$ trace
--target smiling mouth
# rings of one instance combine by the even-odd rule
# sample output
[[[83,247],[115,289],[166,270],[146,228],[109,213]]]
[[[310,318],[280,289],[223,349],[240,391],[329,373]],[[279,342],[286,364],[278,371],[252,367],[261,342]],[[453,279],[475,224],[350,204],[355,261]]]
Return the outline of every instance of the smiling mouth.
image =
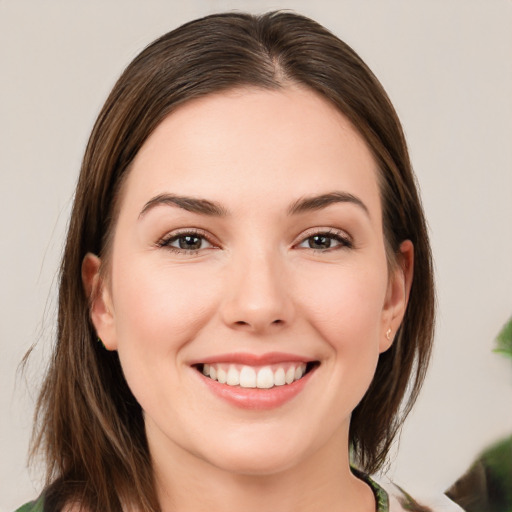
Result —
[[[289,385],[299,380],[319,366],[319,361],[313,361],[309,362],[293,362],[260,366],[258,367],[240,364],[224,363],[213,363],[209,364],[205,363],[195,365],[195,368],[205,376],[210,379],[229,386],[241,388],[247,388],[270,389],[276,387]]]

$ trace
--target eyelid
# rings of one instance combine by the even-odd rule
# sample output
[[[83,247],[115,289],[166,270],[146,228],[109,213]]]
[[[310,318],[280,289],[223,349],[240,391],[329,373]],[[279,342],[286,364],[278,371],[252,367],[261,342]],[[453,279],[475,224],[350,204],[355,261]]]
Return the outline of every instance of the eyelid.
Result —
[[[171,241],[185,235],[193,235],[204,239],[214,248],[219,248],[220,244],[210,233],[200,228],[194,228],[190,227],[186,228],[181,228],[168,232],[155,243],[155,247],[174,249],[178,252],[192,252],[196,253],[202,249],[194,250],[190,250],[175,248],[169,245]]]
[[[310,228],[304,231],[297,237],[297,242],[293,243],[293,247],[298,247],[308,239],[314,236],[319,235],[327,235],[340,242],[340,246],[337,248],[352,248],[354,245],[353,238],[344,230],[331,227],[317,227],[313,228]],[[324,251],[316,249],[309,249],[312,250],[316,250],[322,252],[330,251],[328,248]],[[336,247],[331,249],[336,249]]]

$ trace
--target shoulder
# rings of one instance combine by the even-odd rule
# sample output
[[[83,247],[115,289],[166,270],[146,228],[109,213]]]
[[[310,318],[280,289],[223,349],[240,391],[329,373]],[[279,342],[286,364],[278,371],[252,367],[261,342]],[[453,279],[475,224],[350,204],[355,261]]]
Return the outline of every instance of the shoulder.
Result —
[[[42,496],[34,501],[27,503],[14,511],[16,512],[44,512],[44,497]],[[62,512],[87,512],[77,503],[67,505],[63,508]]]
[[[43,512],[44,510],[44,499],[45,498],[41,497],[40,498],[34,501],[27,503],[24,505],[18,508],[15,512]]]
[[[381,478],[372,477],[373,481],[377,483],[380,488],[385,491],[388,497],[388,512],[463,512],[463,509],[453,502],[445,495],[441,493],[435,496],[422,497],[419,499],[412,496],[401,487],[388,480]]]

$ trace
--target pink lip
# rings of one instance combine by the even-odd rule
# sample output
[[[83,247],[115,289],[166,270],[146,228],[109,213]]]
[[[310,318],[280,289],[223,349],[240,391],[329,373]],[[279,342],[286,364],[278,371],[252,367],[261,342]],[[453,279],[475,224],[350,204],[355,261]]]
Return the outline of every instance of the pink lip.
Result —
[[[290,362],[301,362],[305,363],[313,361],[313,359],[304,357],[294,354],[275,352],[265,353],[260,355],[247,353],[234,353],[222,354],[204,358],[204,359],[192,361],[188,364],[192,366],[200,364],[231,363],[252,366],[262,366]]]
[[[239,408],[251,410],[268,410],[279,407],[290,401],[298,395],[304,388],[317,368],[314,368],[303,377],[289,385],[277,386],[269,389],[247,388],[242,388],[238,386],[229,386],[226,384],[222,384],[217,381],[205,376],[197,371],[197,375],[214,394],[231,404]]]

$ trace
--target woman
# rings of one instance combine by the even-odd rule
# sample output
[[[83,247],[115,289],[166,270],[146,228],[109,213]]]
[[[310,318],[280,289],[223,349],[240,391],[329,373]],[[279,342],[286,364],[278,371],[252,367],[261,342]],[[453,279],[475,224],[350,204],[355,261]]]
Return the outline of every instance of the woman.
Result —
[[[382,468],[392,442],[421,388],[431,350],[434,310],[433,278],[427,231],[399,120],[379,82],[351,49],[315,22],[291,13],[272,13],[259,17],[242,14],[215,15],[186,24],[154,42],[129,65],[114,88],[96,122],[83,160],[61,271],[57,346],[38,402],[35,447],[46,455],[48,484],[39,502],[26,507],[30,510],[141,511],[262,509],[283,510],[426,510],[395,488],[390,494],[366,475]]]

